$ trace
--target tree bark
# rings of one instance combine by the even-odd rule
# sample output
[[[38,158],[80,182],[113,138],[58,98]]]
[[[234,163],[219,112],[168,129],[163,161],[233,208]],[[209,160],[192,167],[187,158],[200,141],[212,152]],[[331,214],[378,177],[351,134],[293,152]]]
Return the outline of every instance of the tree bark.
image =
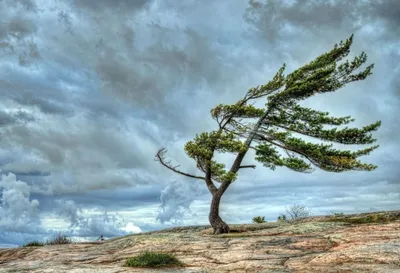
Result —
[[[211,196],[213,196],[212,198],[209,216],[209,221],[211,225],[213,228],[213,234],[217,235],[215,234],[229,233],[230,230],[228,225],[223,221],[219,215],[219,207],[222,194],[221,194],[217,192],[216,193]]]
[[[220,218],[219,213],[219,206],[221,198],[224,193],[230,185],[232,181],[224,181],[219,188],[215,191],[209,188],[212,193],[212,199],[209,217],[209,221],[214,230],[213,234],[229,233],[230,231],[229,226]],[[240,166],[258,130],[261,126],[264,119],[268,116],[270,109],[265,112],[265,113],[258,121],[247,138],[245,142],[247,146],[246,150],[239,153],[238,154],[229,172],[236,174],[240,168]],[[206,174],[206,182],[211,179],[211,172],[209,168]]]

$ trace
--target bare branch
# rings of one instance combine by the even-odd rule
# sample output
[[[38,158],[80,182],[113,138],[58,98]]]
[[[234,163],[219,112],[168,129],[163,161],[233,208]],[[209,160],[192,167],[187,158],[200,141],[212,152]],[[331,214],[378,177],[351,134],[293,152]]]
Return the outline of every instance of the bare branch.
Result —
[[[288,208],[286,208],[286,211],[290,216],[292,220],[304,218],[309,217],[311,213],[311,210],[309,209],[304,205],[293,205],[292,207]]]
[[[205,178],[203,177],[190,174],[183,172],[177,169],[179,166],[180,165],[175,166],[175,167],[171,165],[170,161],[166,162],[165,159],[165,153],[167,152],[166,148],[161,148],[163,149],[158,150],[157,155],[156,153],[155,161],[159,161],[163,166],[175,172],[176,173],[192,178],[201,179],[201,180],[205,180]]]
[[[256,167],[256,165],[242,165],[238,168],[251,168],[255,169]]]

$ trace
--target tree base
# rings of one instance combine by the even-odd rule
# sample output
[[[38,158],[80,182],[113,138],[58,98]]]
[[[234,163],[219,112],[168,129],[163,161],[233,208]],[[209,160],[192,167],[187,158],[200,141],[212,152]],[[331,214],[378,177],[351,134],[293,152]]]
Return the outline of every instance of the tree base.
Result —
[[[213,227],[213,234],[216,235],[221,234],[228,233],[230,232],[230,228],[229,227],[226,223],[222,222],[223,223],[218,223],[220,224],[216,227]]]

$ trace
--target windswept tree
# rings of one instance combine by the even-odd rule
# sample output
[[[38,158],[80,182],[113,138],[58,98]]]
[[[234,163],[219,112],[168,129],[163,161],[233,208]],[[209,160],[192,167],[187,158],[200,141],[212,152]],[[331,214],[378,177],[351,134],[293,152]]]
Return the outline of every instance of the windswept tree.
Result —
[[[219,214],[219,207],[221,198],[227,189],[237,178],[239,170],[245,168],[255,168],[255,165],[242,165],[242,161],[250,149],[255,150],[255,160],[273,170],[278,166],[284,166],[298,172],[312,172],[314,166],[329,172],[341,172],[353,170],[368,171],[374,170],[377,166],[360,162],[358,157],[368,154],[379,146],[377,145],[355,151],[334,149],[332,143],[349,144],[370,144],[377,140],[372,137],[371,132],[377,130],[381,123],[380,121],[361,128],[338,128],[355,120],[350,116],[334,117],[328,113],[301,106],[300,101],[317,94],[336,91],[348,83],[361,80],[372,74],[373,63],[358,73],[354,73],[367,59],[367,55],[363,52],[352,61],[337,63],[349,54],[353,36],[352,34],[346,41],[340,41],[339,45],[335,44],[333,49],[321,55],[311,62],[284,77],[285,63],[278,71],[271,81],[263,85],[249,89],[243,98],[233,105],[220,104],[211,110],[211,115],[218,125],[216,130],[199,134],[192,140],[186,143],[185,150],[188,156],[195,160],[198,168],[202,175],[190,174],[180,170],[165,158],[166,148],[160,149],[156,155],[156,160],[169,169],[184,176],[205,181],[207,187],[212,195],[209,220],[215,234],[228,233],[230,228],[221,218]],[[214,159],[215,153],[228,153],[235,154],[235,159],[229,169]],[[332,142],[331,144],[321,143],[317,144],[303,140],[302,135],[324,141]],[[258,108],[253,105],[256,100],[265,101],[265,108]]]

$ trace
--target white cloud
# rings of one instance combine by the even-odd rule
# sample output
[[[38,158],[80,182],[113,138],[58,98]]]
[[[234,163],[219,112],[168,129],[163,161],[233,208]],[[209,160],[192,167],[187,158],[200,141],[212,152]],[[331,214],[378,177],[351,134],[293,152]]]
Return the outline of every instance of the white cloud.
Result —
[[[74,201],[70,200],[65,201],[59,200],[59,206],[56,214],[66,218],[69,224],[68,233],[73,236],[84,237],[94,237],[102,235],[105,237],[112,237],[125,235],[132,232],[141,232],[140,227],[134,226],[133,222],[126,223],[123,217],[116,213],[108,213],[106,210],[102,213],[96,213],[90,210],[84,210],[76,205]]]
[[[142,232],[141,228],[139,227],[134,225],[134,223],[130,222],[128,222],[125,227],[123,227],[120,229],[128,233],[138,233]]]
[[[15,174],[10,173],[7,175],[2,175],[0,182],[0,189],[2,189],[1,195],[0,218],[0,226],[2,231],[18,231],[35,230],[34,227],[41,223],[38,217],[39,201],[35,199],[30,200],[30,188],[25,182],[17,180]]]

